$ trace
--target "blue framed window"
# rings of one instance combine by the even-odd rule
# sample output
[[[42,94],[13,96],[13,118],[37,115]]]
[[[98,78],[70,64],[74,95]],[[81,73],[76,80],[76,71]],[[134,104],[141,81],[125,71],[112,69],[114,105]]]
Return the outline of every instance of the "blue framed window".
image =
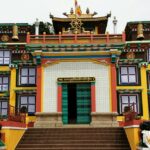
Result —
[[[2,117],[5,116],[9,115],[8,114],[8,100],[0,100],[0,113]]]
[[[9,89],[9,77],[4,75],[0,75],[0,92],[8,91]]]
[[[35,85],[36,83],[36,68],[34,67],[23,67],[19,69],[19,85],[24,85],[22,86],[26,85],[24,86],[29,85]]]
[[[119,71],[119,84],[122,85],[128,84],[133,85],[138,84],[138,75],[137,66],[120,66]]]
[[[30,115],[34,115],[34,114],[36,110],[36,96],[34,95],[19,95],[18,98],[18,107],[20,111],[22,109],[20,108],[26,107],[27,113]]]
[[[0,65],[9,65],[10,63],[10,59],[11,55],[10,57],[10,51],[8,50],[0,50]]]
[[[138,113],[139,114],[140,113],[139,100],[139,94],[119,94],[119,113],[122,114],[123,113],[126,106],[132,106],[134,103],[134,111]]]

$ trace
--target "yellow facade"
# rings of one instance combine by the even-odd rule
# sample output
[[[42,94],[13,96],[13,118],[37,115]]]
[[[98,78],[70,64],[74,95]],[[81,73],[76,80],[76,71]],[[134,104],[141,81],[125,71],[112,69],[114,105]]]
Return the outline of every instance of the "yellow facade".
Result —
[[[36,90],[36,87],[17,87],[16,83],[17,83],[16,79],[17,81],[17,70],[14,68],[12,69],[11,70],[10,85],[10,105],[15,107],[16,103],[16,98],[17,100],[16,95],[16,91],[23,90]],[[27,114],[26,120],[26,124],[28,124],[28,122],[32,122],[35,121],[35,116],[28,116]],[[8,69],[9,68],[5,67],[6,69],[5,68],[6,72]],[[2,95],[3,97],[3,94]]]
[[[141,92],[141,99],[142,103],[143,115],[140,117],[144,120],[149,120],[149,116],[148,103],[148,98],[147,89],[148,91],[147,86],[147,76],[146,71],[147,73],[147,68],[143,66],[139,68],[140,70],[140,76],[139,76],[141,81],[141,85],[139,86],[117,86],[117,90],[140,90]],[[119,121],[124,121],[124,117],[122,116],[118,116],[117,119]],[[150,65],[148,68],[150,69]]]
[[[16,146],[20,140],[23,135],[25,131],[25,128],[20,129],[22,128],[17,128],[13,127],[15,128],[12,127],[8,128],[10,127],[6,128],[4,127],[3,129],[2,127],[1,133],[5,133],[5,140],[6,150],[14,150]]]
[[[139,135],[139,127],[138,126],[136,127],[132,126],[130,127],[126,127],[125,130],[129,143],[132,150],[136,150],[139,145],[140,140]]]

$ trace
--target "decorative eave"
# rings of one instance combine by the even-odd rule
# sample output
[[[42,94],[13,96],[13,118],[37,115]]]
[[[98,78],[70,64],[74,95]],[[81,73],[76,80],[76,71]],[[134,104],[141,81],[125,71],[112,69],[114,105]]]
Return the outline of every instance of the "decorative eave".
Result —
[[[129,42],[131,41],[126,41],[125,45],[125,49],[124,47],[123,52],[143,52],[147,50],[149,47],[150,49],[150,40],[145,40],[141,41],[133,41]]]
[[[144,60],[142,59],[119,59],[117,66],[118,69],[119,65],[126,64],[138,64],[139,69],[141,67],[146,67],[147,69],[148,65],[148,62],[144,62]]]
[[[59,59],[87,59],[98,58],[111,58],[111,62],[114,63],[116,62],[121,53],[121,49],[125,46],[124,45],[123,43],[119,44],[109,44],[111,45],[103,44],[64,44],[47,44],[43,45],[39,44],[28,44],[26,47],[28,51],[32,52],[32,54],[35,60],[36,64],[40,64],[41,63],[41,59],[54,59],[52,58]]]
[[[34,88],[30,89],[32,88],[28,89],[24,89],[26,88],[22,89],[14,89],[15,92],[19,94],[28,94],[26,93],[31,94],[35,94],[36,93],[36,89]]]
[[[141,40],[137,41],[126,41],[125,44],[139,44],[146,43],[150,44],[150,40],[145,40],[139,41]]]
[[[30,44],[26,45],[26,48],[27,50],[32,52],[40,50],[41,51],[42,49],[42,52],[55,52],[53,53],[58,52],[75,52],[90,51],[94,52],[95,51],[109,51],[111,49],[116,49],[121,51],[124,47],[124,44],[122,43],[118,44]]]
[[[98,51],[96,52],[92,51],[88,51],[84,52],[86,51],[82,52],[66,52],[68,53],[64,52],[58,52],[60,53],[49,52],[35,51],[31,54],[34,56],[40,56],[38,55],[43,56],[82,56],[80,55],[85,56],[87,56],[92,55],[90,56],[95,55],[99,56],[102,55],[117,55],[118,56],[122,53],[120,51],[116,50],[112,51]]]
[[[11,45],[26,45],[28,43],[25,42],[21,43],[17,42],[19,43],[15,42],[17,43],[10,43],[2,42],[1,44],[0,42],[0,46]]]
[[[128,59],[119,59],[119,64],[128,63],[128,64],[132,64],[139,63],[143,61],[143,59],[130,59],[126,58]]]
[[[22,61],[17,61],[19,62],[14,62],[10,64],[9,65],[10,68],[14,68],[18,69],[18,67],[24,65],[31,66],[35,65],[33,62],[29,61],[24,61],[26,62]]]
[[[26,43],[6,43],[2,42],[1,44],[0,42],[0,49],[8,49],[6,50],[10,49],[8,50],[13,51],[15,50],[17,51],[21,50],[25,50],[25,47]]]
[[[129,48],[127,49],[123,49],[122,52],[144,52],[146,50],[143,48],[138,48],[140,49],[136,48]]]
[[[50,52],[34,51],[32,54],[35,59],[36,64],[39,65],[41,64],[41,60],[44,59],[85,59],[102,58],[110,58],[112,63],[116,63],[117,59],[118,59],[120,54],[121,54],[121,51],[119,51],[115,49],[113,51],[113,49],[109,51],[105,51],[93,52],[92,51],[86,52],[66,52],[68,53],[64,52],[54,53]]]
[[[11,27],[15,24],[18,26],[29,26],[29,24],[27,23],[0,23],[0,27]]]
[[[144,89],[140,88],[142,89],[119,89],[118,87],[117,91],[118,93],[123,94],[130,93],[131,94],[135,93],[139,93]]]
[[[102,17],[98,17],[88,18],[80,18],[83,22],[85,21],[88,22],[86,21],[93,22],[106,21],[108,20],[108,17],[106,16]],[[53,17],[52,20],[54,22],[72,22],[70,21],[74,18],[65,18]]]

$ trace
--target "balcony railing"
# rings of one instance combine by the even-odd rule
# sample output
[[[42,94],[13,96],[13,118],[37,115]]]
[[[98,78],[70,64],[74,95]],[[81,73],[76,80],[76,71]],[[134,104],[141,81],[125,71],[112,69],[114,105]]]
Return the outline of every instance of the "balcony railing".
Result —
[[[25,123],[26,119],[26,114],[24,113],[20,113],[20,110],[19,109],[14,107],[14,106],[9,105],[8,110],[8,121],[12,121]]]
[[[126,110],[128,111],[124,112],[125,122],[132,121],[137,118],[138,113],[134,110],[137,110],[135,108],[136,106],[134,102],[132,105],[125,107],[128,109]]]
[[[73,44],[71,43],[83,44],[90,43],[101,44],[118,43],[125,42],[126,37],[124,32],[121,34],[96,34],[67,34],[51,35],[45,35],[47,34],[39,35],[33,35],[27,34],[27,37],[26,42],[29,44]]]

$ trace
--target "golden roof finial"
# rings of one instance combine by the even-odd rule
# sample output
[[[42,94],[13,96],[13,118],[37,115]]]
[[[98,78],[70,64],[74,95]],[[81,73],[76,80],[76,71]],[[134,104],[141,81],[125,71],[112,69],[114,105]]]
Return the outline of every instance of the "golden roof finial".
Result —
[[[75,13],[74,12],[73,8],[71,8],[70,13],[71,15]]]

